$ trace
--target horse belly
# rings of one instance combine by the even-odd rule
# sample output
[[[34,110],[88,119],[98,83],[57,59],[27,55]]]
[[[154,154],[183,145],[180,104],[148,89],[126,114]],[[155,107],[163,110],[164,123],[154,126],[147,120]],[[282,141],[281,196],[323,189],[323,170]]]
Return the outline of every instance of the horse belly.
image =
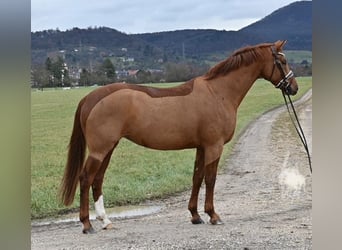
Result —
[[[129,124],[129,129],[124,137],[140,145],[154,149],[167,150],[181,149],[188,148],[192,148],[197,146],[197,140],[196,136],[197,132],[197,126],[196,117],[188,110],[181,108],[181,104],[172,102],[172,103],[165,102],[162,104],[156,100],[146,104],[139,103],[136,107],[136,115],[131,118]]]
[[[146,131],[141,130],[137,130],[133,132],[124,137],[134,142],[139,145],[154,149],[163,150],[173,150],[180,149],[193,148],[197,145],[194,139],[187,135],[183,135],[180,133],[170,132],[172,133],[159,131],[144,130]]]

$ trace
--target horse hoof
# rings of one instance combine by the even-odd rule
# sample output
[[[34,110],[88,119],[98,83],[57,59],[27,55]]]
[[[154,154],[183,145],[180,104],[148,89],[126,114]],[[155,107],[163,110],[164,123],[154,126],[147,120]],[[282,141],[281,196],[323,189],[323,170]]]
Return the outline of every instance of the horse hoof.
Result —
[[[224,224],[222,220],[220,219],[214,220],[210,219],[210,223],[213,225],[223,225]]]
[[[103,230],[112,229],[113,228],[113,224],[112,223],[108,223],[110,224],[104,225],[102,227]]]
[[[193,223],[191,224],[204,224],[204,221],[200,218],[190,221]]]
[[[97,232],[91,227],[88,229],[83,229],[82,233],[83,231],[83,234],[94,234]]]

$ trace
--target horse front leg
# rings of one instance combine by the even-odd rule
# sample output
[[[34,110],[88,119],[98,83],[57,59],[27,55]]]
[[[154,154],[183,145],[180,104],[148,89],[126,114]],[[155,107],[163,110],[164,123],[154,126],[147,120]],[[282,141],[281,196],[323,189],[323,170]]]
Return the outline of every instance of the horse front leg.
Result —
[[[188,206],[188,208],[192,216],[191,222],[194,224],[202,224],[204,223],[199,214],[198,213],[197,205],[198,203],[198,196],[201,185],[203,181],[204,175],[204,151],[202,148],[198,148],[196,152],[196,157],[193,176],[193,183],[191,195]]]
[[[223,224],[219,216],[215,211],[214,206],[214,189],[216,180],[218,163],[223,149],[223,145],[221,146],[217,146],[212,148],[212,150],[206,152],[206,156],[205,161],[210,163],[205,163],[205,171],[204,169],[205,179],[206,190],[205,199],[205,211],[210,217],[210,223],[214,225],[218,225]]]

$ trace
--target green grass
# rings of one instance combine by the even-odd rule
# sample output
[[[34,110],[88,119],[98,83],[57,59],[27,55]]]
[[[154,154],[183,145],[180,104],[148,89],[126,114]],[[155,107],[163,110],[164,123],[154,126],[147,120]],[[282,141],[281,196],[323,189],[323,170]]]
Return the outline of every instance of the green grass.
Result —
[[[58,203],[57,196],[57,190],[63,174],[67,151],[67,147],[72,128],[74,113],[79,100],[94,88],[78,88],[80,89],[32,91],[31,98],[31,218],[39,218],[57,215],[79,207],[78,191],[73,205],[67,208]],[[165,151],[150,150],[134,144],[123,138],[115,151],[105,176],[104,185],[105,205],[110,206],[126,204],[135,204],[148,199],[163,197],[191,188],[192,173],[195,154],[195,150]],[[274,89],[270,83],[259,80],[251,89],[240,106],[238,114],[238,122],[233,142],[246,125],[266,111],[283,103],[282,95],[279,90]],[[295,99],[302,95],[312,86],[311,77],[297,78],[300,90]],[[221,163],[229,156],[232,142],[225,147]],[[176,84],[153,84],[153,86],[171,86]]]

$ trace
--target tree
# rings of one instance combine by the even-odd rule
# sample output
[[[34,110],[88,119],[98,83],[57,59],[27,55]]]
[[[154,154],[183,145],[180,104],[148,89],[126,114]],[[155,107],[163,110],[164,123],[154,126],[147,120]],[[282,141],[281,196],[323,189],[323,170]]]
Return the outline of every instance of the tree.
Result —
[[[183,62],[181,63],[167,63],[165,66],[165,78],[167,82],[187,81],[188,80],[203,74],[208,71],[208,65],[204,64],[203,65],[191,63],[189,62],[187,63]]]
[[[84,68],[83,68],[80,74],[80,78],[79,83],[84,86],[89,86],[91,83],[91,73],[89,72]]]
[[[139,70],[136,75],[136,82],[139,83],[147,83],[152,81],[152,75],[150,71]]]
[[[49,73],[49,85],[54,86],[70,86],[71,82],[67,68],[65,63],[62,57],[58,57],[56,62],[53,61],[48,57],[45,62],[45,68]]]
[[[52,65],[52,71],[54,78],[55,82],[54,80],[55,85],[59,86],[62,85],[62,81],[64,76],[64,69],[65,71],[64,60],[60,57],[58,57],[56,63],[55,61]]]
[[[101,66],[100,69],[97,70],[91,73],[91,78],[93,82],[99,85],[103,85],[109,83],[108,77],[107,79],[105,72],[101,69]]]
[[[49,86],[50,74],[50,72],[43,66],[39,66],[32,70],[32,86],[37,88],[43,90],[43,88]]]
[[[47,57],[46,61],[45,62],[45,69],[48,71],[52,71],[52,62],[50,58],[51,57]]]
[[[101,70],[105,75],[108,81],[111,82],[115,82],[116,80],[116,75],[115,68],[113,64],[109,58],[106,58],[102,64],[101,66]]]

